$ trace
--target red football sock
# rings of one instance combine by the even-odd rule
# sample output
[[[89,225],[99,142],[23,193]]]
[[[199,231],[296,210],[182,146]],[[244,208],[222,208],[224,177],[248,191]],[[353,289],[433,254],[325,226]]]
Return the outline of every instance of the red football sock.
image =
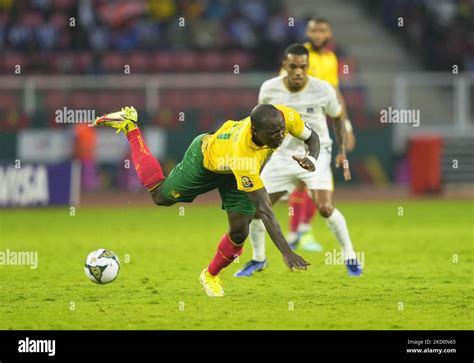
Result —
[[[142,137],[140,130],[138,128],[128,132],[127,137],[131,147],[132,157],[135,169],[141,182],[149,191],[153,189],[165,178],[161,167],[158,161],[153,156],[146,145]]]
[[[303,218],[304,206],[304,194],[307,192],[303,192],[295,190],[290,196],[289,201],[289,207],[292,208],[293,213],[290,217],[290,232],[297,232],[298,226]]]
[[[243,249],[243,245],[237,245],[232,242],[229,237],[227,233],[226,233],[219,242],[216,254],[211,262],[208,267],[208,271],[211,275],[216,276],[221,270],[229,265],[237,257],[242,253]]]
[[[312,219],[316,212],[317,211],[316,206],[313,200],[308,194],[306,191],[303,204],[304,204],[303,208],[304,210],[302,219],[302,223],[310,224]]]

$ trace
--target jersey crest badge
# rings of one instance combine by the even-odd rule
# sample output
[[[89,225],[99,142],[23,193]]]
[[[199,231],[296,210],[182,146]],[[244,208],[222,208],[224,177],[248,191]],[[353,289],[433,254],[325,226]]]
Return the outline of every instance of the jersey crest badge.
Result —
[[[249,177],[245,176],[242,176],[241,179],[242,184],[244,188],[252,188],[254,186],[252,182]]]

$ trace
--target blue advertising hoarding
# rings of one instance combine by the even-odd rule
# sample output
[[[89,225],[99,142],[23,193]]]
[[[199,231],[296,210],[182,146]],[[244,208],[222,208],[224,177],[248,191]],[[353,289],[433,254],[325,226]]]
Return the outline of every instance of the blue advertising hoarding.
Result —
[[[53,205],[77,205],[79,201],[80,185],[80,167],[79,163],[73,162],[65,162],[53,164],[31,163],[21,163],[18,161],[15,163],[0,163],[0,207],[37,207]]]

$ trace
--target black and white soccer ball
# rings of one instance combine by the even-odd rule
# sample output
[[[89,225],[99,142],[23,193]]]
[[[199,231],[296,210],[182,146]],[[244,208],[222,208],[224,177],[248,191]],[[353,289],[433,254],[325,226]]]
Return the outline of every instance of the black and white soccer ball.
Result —
[[[116,254],[110,250],[104,249],[99,249],[92,252],[87,256],[84,269],[86,275],[92,282],[100,284],[105,284],[109,283],[113,281],[117,278],[120,268],[120,263],[118,258]]]

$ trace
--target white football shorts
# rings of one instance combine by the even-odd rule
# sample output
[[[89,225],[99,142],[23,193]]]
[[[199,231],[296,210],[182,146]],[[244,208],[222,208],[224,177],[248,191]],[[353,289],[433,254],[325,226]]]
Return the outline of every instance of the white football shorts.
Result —
[[[299,180],[303,181],[307,186],[309,190],[327,190],[334,191],[333,177],[331,167],[331,155],[330,148],[321,147],[320,153],[316,163],[316,170],[311,172],[304,169],[294,160],[290,157],[285,157],[273,155],[264,167],[261,173],[261,177],[268,193],[273,193],[285,191],[291,193]]]

